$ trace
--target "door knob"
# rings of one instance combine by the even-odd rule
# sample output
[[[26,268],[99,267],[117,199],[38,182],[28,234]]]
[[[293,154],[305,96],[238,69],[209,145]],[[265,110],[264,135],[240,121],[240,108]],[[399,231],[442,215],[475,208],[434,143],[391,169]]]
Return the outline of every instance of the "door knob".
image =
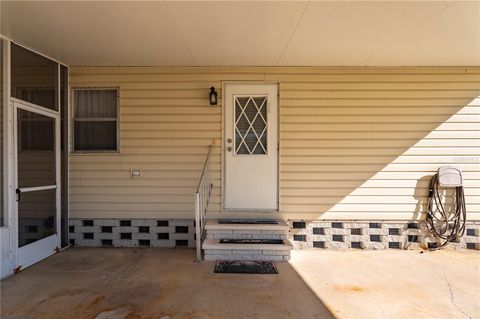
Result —
[[[232,149],[232,147],[227,147],[227,151],[229,151],[229,153]]]
[[[232,143],[232,139],[230,138],[228,138],[227,141],[228,143]]]

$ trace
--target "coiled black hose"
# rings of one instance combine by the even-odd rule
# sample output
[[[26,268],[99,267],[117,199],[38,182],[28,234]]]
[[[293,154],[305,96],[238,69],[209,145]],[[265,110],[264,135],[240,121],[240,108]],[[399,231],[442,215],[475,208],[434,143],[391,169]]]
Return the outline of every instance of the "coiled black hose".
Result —
[[[455,187],[455,191],[452,205],[456,206],[453,212],[451,209],[446,211],[446,205],[442,201],[442,196],[440,193],[440,186],[438,182],[438,174],[436,174],[431,178],[427,209],[426,224],[427,229],[435,238],[440,239],[440,246],[436,246],[439,248],[462,237],[465,231],[466,214],[466,210],[463,186]]]

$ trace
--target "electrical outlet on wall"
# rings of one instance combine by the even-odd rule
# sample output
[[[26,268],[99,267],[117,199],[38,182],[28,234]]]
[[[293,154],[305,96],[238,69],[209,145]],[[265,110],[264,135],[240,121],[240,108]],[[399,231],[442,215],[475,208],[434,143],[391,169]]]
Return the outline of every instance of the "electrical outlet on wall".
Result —
[[[130,169],[131,177],[140,177],[141,175],[141,170],[139,169],[132,169],[131,171]]]

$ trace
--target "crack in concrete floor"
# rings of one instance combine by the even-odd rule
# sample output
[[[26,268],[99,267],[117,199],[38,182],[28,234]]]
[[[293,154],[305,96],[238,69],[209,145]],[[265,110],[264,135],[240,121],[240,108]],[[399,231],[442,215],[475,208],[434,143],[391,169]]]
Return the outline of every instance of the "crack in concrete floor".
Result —
[[[459,306],[456,304],[452,287],[446,275],[445,270],[443,267],[442,270],[443,276],[447,284],[450,294],[450,299],[453,305],[463,314],[470,319],[474,319],[472,317]]]

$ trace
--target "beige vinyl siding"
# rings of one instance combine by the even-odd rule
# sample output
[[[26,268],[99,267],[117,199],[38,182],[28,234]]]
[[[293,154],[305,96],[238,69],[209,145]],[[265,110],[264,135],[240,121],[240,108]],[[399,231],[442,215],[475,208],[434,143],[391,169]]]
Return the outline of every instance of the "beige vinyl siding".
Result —
[[[3,159],[4,155],[3,146],[4,148],[3,137],[3,127],[4,129],[3,120],[3,99],[4,101],[3,92],[3,81],[0,79],[0,213],[0,226],[4,224],[4,169],[3,165],[4,165]],[[0,78],[4,77],[0,71]],[[3,66],[0,62],[0,68]],[[0,53],[0,60],[2,57]]]
[[[480,218],[480,99],[473,100],[480,95],[480,68],[201,68],[112,67],[72,67],[70,80],[72,87],[120,87],[120,154],[72,154],[70,158],[70,213],[73,218],[164,217],[193,218],[195,190],[209,144],[214,144],[212,163],[214,186],[210,217],[235,216],[228,213],[219,213],[221,205],[222,83],[232,81],[278,82],[280,89],[280,214],[281,218],[304,219],[330,218],[341,219],[408,219],[420,217],[426,202],[428,180],[440,165],[452,164],[460,167],[464,172],[469,218]],[[219,93],[219,106],[211,107],[208,103],[208,91],[214,85]],[[142,169],[142,177],[130,177],[130,169]]]
[[[2,39],[0,39],[0,226],[4,225],[4,166],[3,168],[4,163],[3,159],[4,155],[4,149],[3,151],[4,145],[3,139],[4,137],[3,133],[4,125],[4,120],[3,116],[4,110],[4,88],[3,57],[3,53],[5,50],[4,43]]]

